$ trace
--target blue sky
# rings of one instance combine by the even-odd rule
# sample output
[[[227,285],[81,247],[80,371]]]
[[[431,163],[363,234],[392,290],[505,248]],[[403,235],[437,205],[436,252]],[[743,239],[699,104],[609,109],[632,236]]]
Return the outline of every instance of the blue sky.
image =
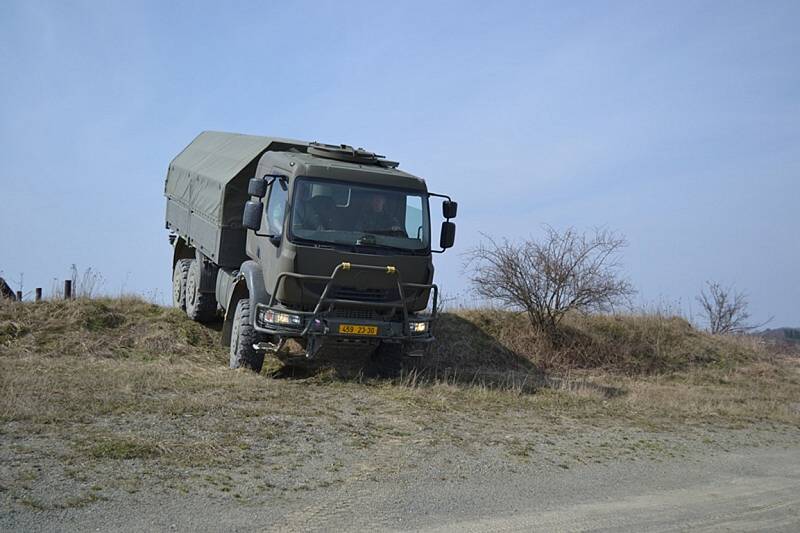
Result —
[[[199,131],[211,129],[361,145],[400,161],[401,168],[425,177],[432,190],[450,193],[460,202],[457,247],[436,259],[438,279],[449,295],[465,291],[459,252],[480,240],[480,233],[512,238],[540,235],[542,224],[583,229],[604,225],[625,235],[630,243],[623,260],[642,305],[668,303],[689,314],[698,312],[692,298],[710,278],[748,292],[755,320],[776,316],[772,325],[800,325],[800,215],[800,2],[475,2],[211,2],[4,2],[0,6],[0,271],[14,283],[23,272],[27,290],[66,276],[72,263],[102,272],[106,291],[169,295],[169,248],[163,224],[163,180],[168,163]]]

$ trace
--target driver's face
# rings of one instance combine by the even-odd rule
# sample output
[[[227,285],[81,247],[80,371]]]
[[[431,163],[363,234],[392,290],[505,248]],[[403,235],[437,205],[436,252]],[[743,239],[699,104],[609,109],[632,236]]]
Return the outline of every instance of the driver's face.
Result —
[[[378,212],[382,212],[384,208],[386,200],[383,195],[373,195],[370,202],[373,211]]]

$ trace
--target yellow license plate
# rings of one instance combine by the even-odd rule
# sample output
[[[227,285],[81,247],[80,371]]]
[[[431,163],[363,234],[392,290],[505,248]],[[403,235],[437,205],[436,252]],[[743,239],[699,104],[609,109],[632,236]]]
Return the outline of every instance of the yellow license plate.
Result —
[[[361,325],[347,324],[340,324],[338,330],[339,334],[359,335],[363,335],[374,336],[378,335],[378,327],[376,326]]]

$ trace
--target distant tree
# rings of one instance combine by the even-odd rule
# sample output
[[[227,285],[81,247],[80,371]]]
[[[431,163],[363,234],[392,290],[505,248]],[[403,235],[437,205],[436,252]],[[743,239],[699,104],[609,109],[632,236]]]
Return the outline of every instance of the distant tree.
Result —
[[[564,315],[573,310],[585,312],[609,310],[636,292],[620,272],[619,253],[628,244],[624,238],[606,230],[599,229],[588,235],[569,228],[560,232],[546,225],[544,236],[539,240],[529,239],[514,243],[504,240],[499,243],[491,239],[466,252],[465,269],[469,270],[473,290],[479,296],[525,312],[533,325],[554,337]]]
[[[696,299],[701,306],[701,313],[708,324],[709,331],[714,334],[728,334],[745,333],[763,326],[768,323],[771,319],[759,324],[749,324],[750,315],[748,310],[749,304],[745,293],[736,291],[731,287],[724,287],[718,282],[706,281],[706,287]]]

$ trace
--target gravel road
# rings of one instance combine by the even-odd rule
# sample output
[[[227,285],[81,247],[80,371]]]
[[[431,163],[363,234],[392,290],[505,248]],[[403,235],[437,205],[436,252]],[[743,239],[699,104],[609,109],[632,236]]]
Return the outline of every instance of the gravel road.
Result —
[[[156,487],[131,494],[121,493],[82,507],[54,510],[24,509],[4,506],[0,516],[0,529],[11,531],[110,531],[175,530],[179,531],[322,530],[416,530],[439,531],[597,530],[634,531],[705,530],[800,531],[800,449],[785,437],[771,446],[744,446],[725,451],[696,448],[683,457],[658,460],[635,457],[563,468],[531,461],[504,467],[482,457],[458,461],[457,471],[448,471],[446,456],[433,458],[431,464],[387,474],[354,476],[339,484],[283,495],[255,503],[205,494],[182,494]],[[368,459],[357,466],[365,473],[371,471]]]

